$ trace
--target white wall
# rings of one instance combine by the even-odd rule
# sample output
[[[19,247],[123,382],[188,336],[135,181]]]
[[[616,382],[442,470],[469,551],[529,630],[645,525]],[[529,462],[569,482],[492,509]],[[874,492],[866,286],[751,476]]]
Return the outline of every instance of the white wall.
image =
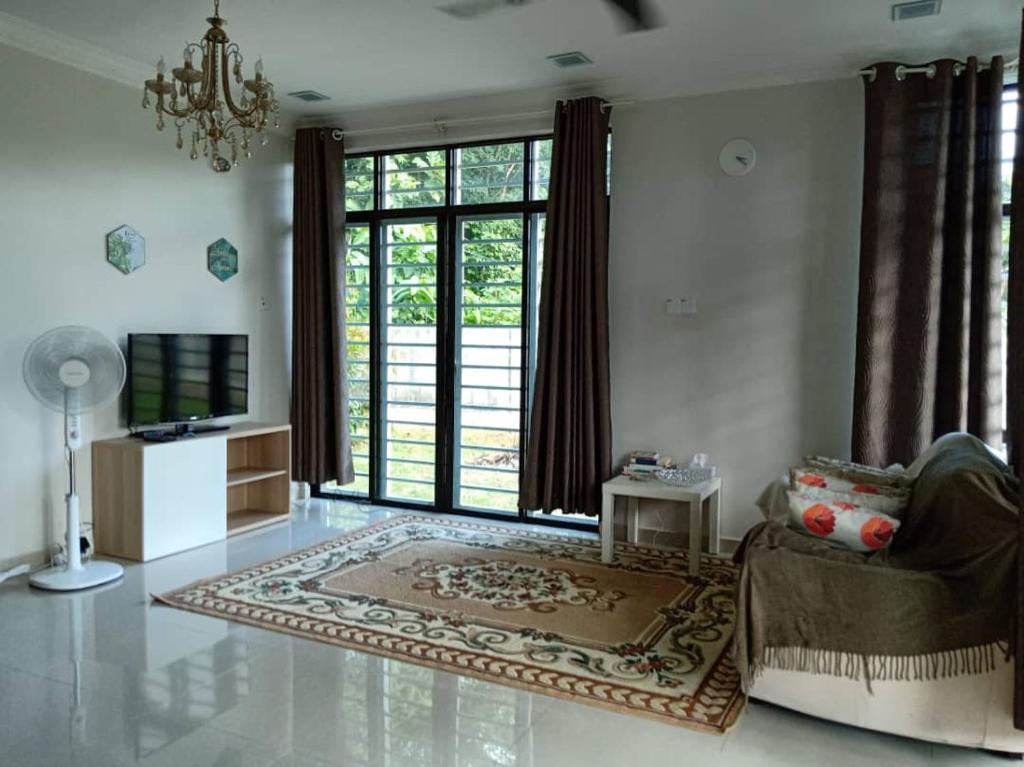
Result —
[[[288,412],[288,349],[285,332],[290,310],[290,145],[280,135],[230,174],[218,175],[174,149],[173,131],[155,132],[153,112],[141,110],[141,88],[134,90],[10,48],[0,48],[0,286],[0,565],[36,556],[62,533],[64,481],[61,417],[39,406],[22,383],[21,357],[33,337],[61,323],[93,325],[123,345],[128,331],[249,333],[251,419],[285,420]],[[134,227],[146,237],[147,263],[142,269],[126,277],[105,262],[105,234],[124,223]],[[206,271],[206,246],[224,236],[239,249],[240,274],[223,284]],[[123,417],[113,405],[85,420],[87,439],[123,434]],[[85,449],[80,484],[85,519],[91,515],[88,453]],[[260,296],[268,298],[268,311],[257,308]]]
[[[723,474],[723,535],[739,537],[759,518],[752,503],[765,484],[805,453],[848,456],[851,430],[863,139],[862,86],[853,78],[848,80],[645,103],[615,112],[611,220],[611,342],[613,419],[616,460],[632,449],[655,447],[680,460],[697,451],[709,453]],[[745,178],[726,177],[718,166],[719,151],[730,138],[749,138],[759,151],[756,169]],[[698,316],[666,316],[663,302],[683,295],[697,298]],[[653,528],[670,522],[669,514],[648,513],[646,524]]]

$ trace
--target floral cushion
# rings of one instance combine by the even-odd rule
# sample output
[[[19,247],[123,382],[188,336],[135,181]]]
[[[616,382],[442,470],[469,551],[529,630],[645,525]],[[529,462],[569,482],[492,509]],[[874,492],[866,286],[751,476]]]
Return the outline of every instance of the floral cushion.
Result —
[[[901,522],[892,516],[850,500],[821,498],[813,497],[789,490],[787,494],[789,503],[789,526],[799,531],[860,552],[872,552],[888,547]]]
[[[847,476],[837,476],[822,468],[812,467],[803,467],[790,469],[790,489],[802,495],[825,500],[835,499],[852,502],[861,506],[868,506],[891,516],[900,517],[910,502],[910,488],[888,486],[884,484],[863,479],[852,479]]]

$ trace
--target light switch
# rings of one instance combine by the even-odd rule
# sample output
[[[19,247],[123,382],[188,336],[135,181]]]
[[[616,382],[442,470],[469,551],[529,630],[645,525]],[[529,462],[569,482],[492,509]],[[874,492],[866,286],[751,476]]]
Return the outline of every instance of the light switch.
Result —
[[[681,297],[679,298],[671,298],[666,301],[666,313],[670,315],[694,315],[698,312],[695,299],[691,297]]]

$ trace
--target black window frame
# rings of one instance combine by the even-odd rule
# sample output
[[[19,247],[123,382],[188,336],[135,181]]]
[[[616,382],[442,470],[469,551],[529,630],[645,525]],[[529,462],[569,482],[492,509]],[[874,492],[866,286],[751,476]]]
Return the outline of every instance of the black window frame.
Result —
[[[522,334],[520,389],[519,475],[522,479],[529,409],[522,404],[530,402],[530,370],[533,311],[530,303],[533,259],[529,258],[533,224],[537,215],[547,214],[547,199],[532,200],[536,167],[532,150],[536,141],[553,140],[553,133],[547,132],[508,138],[401,147],[346,154],[346,160],[373,157],[373,204],[370,209],[347,211],[345,225],[368,225],[370,261],[370,295],[375,297],[370,306],[370,431],[369,486],[367,495],[344,492],[344,486],[330,490],[321,485],[313,486],[313,497],[343,500],[363,504],[550,526],[594,532],[597,528],[597,516],[587,520],[540,514],[521,508],[514,513],[462,508],[455,503],[453,477],[455,445],[455,336],[457,328],[453,316],[457,276],[453,268],[459,218],[506,214],[523,216],[523,282],[521,314]],[[380,231],[387,223],[418,218],[435,219],[438,227],[438,276],[436,386],[436,450],[433,504],[384,498],[380,485],[380,463],[387,460],[381,449],[381,373],[380,292],[383,280],[380,253]],[[459,149],[509,144],[523,144],[522,200],[507,202],[456,204],[455,182],[456,159]],[[385,208],[385,158],[389,155],[442,150],[445,154],[445,180],[444,205]]]

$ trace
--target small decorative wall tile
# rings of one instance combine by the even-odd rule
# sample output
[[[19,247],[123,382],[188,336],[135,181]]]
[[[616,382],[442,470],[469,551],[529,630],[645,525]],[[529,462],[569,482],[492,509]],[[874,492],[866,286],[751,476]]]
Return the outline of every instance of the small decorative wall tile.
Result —
[[[124,225],[109,233],[106,238],[106,249],[107,261],[124,274],[130,274],[145,265],[145,241],[142,235],[129,226]]]
[[[221,238],[208,246],[208,270],[222,282],[228,280],[238,272],[238,251],[227,239]]]

